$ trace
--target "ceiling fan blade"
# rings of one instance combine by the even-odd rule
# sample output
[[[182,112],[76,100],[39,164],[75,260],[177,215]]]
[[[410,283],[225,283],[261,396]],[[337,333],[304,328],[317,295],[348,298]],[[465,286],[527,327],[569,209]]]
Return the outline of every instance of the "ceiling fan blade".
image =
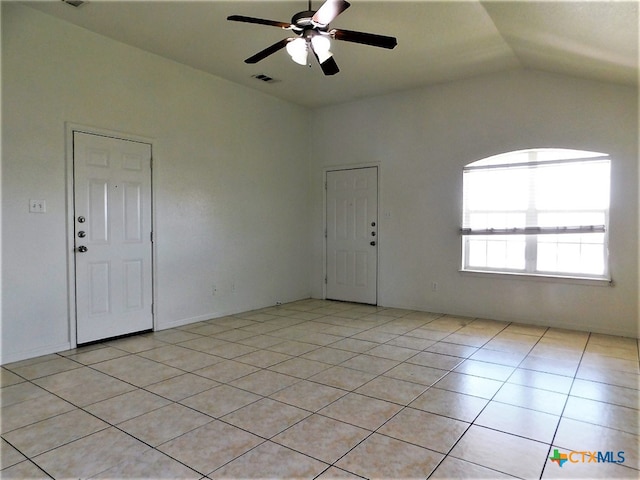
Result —
[[[397,41],[395,37],[374,34],[354,31],[333,29],[329,33],[334,39],[339,40],[363,44],[383,48],[392,49],[397,45]]]
[[[324,74],[328,76],[337,74],[340,71],[337,64],[333,56],[329,58],[322,63],[321,62],[320,66]]]
[[[324,74],[328,76],[337,74],[340,71],[336,62],[332,55],[327,58],[324,62],[321,62],[319,57],[311,45],[311,49],[321,68]]]
[[[290,28],[292,24],[276,21],[257,18],[238,15],[233,15],[228,17],[227,16],[227,20],[247,23],[259,24],[263,25],[280,27],[284,29]]]
[[[245,60],[245,63],[254,64],[262,60],[272,54],[280,50],[286,46],[292,38],[285,38],[270,46]]]
[[[319,8],[312,18],[312,21],[317,24],[325,26],[332,22],[335,18],[349,7],[351,4],[344,0],[326,0],[324,4]]]

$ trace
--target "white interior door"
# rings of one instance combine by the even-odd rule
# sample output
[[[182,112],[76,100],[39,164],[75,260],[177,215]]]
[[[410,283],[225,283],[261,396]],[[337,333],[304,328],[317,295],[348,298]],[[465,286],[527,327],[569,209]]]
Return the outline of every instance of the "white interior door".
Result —
[[[330,299],[372,304],[377,304],[377,288],[378,202],[377,167],[331,171],[327,172],[326,181],[327,192],[326,197],[326,252],[327,264],[326,297]]]
[[[151,192],[151,145],[143,143],[78,132],[73,133],[74,185],[74,217],[77,343],[80,344],[121,335],[153,329],[152,300]]]

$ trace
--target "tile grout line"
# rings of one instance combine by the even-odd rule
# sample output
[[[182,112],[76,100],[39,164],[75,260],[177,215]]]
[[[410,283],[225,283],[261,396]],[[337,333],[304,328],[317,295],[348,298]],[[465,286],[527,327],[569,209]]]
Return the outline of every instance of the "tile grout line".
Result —
[[[549,459],[557,434],[561,422],[564,417],[565,410],[570,398],[572,389],[576,379],[578,371],[582,362],[586,348],[591,337],[590,331],[584,346],[577,366],[573,376],[571,382],[564,404],[557,423],[547,452],[547,460]],[[547,467],[549,463],[548,461],[545,461],[542,471],[540,475],[541,480]]]
[[[337,421],[348,424],[350,423],[346,422],[345,422],[341,420],[337,420],[331,417],[327,417],[326,415],[321,414],[318,409],[318,411],[312,412],[311,414],[295,423],[291,425],[282,431],[277,433],[270,438],[272,438],[285,432],[291,428],[305,420],[314,415],[318,415],[332,420]],[[325,471],[332,467],[339,468],[341,467],[337,467],[336,463],[363,442],[372,436],[375,432],[376,431],[370,431],[370,433],[359,442],[351,448],[327,467]],[[320,410],[329,406],[333,404],[342,398],[350,393],[355,393],[356,389],[361,387],[362,386],[358,386],[351,390],[347,390],[339,389],[347,392],[343,395],[337,399],[336,399],[332,401],[328,404],[322,407]],[[284,446],[286,448],[292,449],[292,450],[297,452],[306,456],[310,456],[290,447]],[[309,458],[313,458],[326,464],[327,462],[318,458],[311,456]],[[378,374],[374,379],[379,377],[383,375],[382,374]],[[313,380],[309,380],[308,378],[306,379],[302,379],[301,381],[307,380],[313,382]],[[335,366],[337,366],[349,360],[346,360]],[[363,428],[361,427],[356,425],[352,425],[358,428]],[[370,329],[364,331],[368,331],[375,327],[371,327]],[[326,385],[318,382],[317,383],[321,385]],[[275,444],[283,446],[282,444],[277,443]],[[265,441],[271,441],[270,439],[266,439]],[[336,343],[341,340],[337,340],[337,341],[332,343]],[[362,353],[358,353],[359,355],[364,354]],[[428,387],[424,390],[426,391],[429,387]],[[347,338],[352,338],[350,337],[344,337]],[[280,391],[284,389],[284,388],[280,390],[277,391]],[[357,352],[353,352],[351,353],[355,353]],[[347,368],[349,367],[345,367],[343,368]],[[390,368],[394,368],[396,367],[392,367]],[[350,472],[348,473],[352,473],[354,472]],[[299,355],[298,358],[300,357]],[[289,387],[284,387],[287,388]],[[337,387],[332,387],[335,388]],[[273,392],[276,393],[278,392]],[[367,430],[369,429],[364,429]],[[253,432],[248,432],[251,433]]]
[[[475,423],[478,418],[487,407],[493,400],[502,387],[506,384],[511,377],[538,343],[540,340],[548,330],[548,327],[543,334],[538,339],[534,345],[529,348],[528,352],[518,364],[507,378],[502,382],[502,386],[497,390],[469,424],[469,425],[463,434],[456,440],[440,463],[442,463],[451,453],[467,432],[475,425],[478,427],[485,428],[501,433],[517,436],[529,440],[538,441],[535,440],[488,427],[481,426]],[[474,464],[482,467],[487,468],[509,475],[509,473],[494,469],[485,465],[481,465],[462,458],[451,456],[454,458]],[[509,327],[508,326],[513,324],[513,322],[509,322],[502,330],[492,337],[493,339]],[[488,340],[483,346],[490,342],[492,340]]]
[[[79,362],[74,359],[70,359],[73,361],[79,364],[80,366],[79,368],[83,367],[81,366],[86,366],[92,369],[93,370],[111,377],[129,384],[138,389],[144,390],[145,391],[149,391],[145,389],[144,386],[138,386],[129,382],[123,380],[101,371],[97,369],[93,368],[89,365],[85,365],[80,362]],[[166,365],[161,361],[150,359],[145,358],[147,357],[141,357],[137,354],[144,351],[148,351],[153,349],[156,348],[162,348],[160,347],[156,347],[145,350],[144,350],[140,352],[126,352],[129,354],[124,357],[134,355],[141,358],[144,358],[151,361],[164,365]],[[109,422],[104,422],[107,423],[107,424],[132,437],[133,438],[138,440],[144,443],[150,447],[152,448],[156,448],[152,446],[125,431],[120,429],[117,425],[114,425]],[[74,404],[71,402],[67,402],[73,405],[77,408],[89,414],[102,421],[104,420],[92,414],[84,409],[84,408]],[[201,412],[196,409],[192,409],[198,412],[206,415],[209,416],[214,420],[219,420],[225,422],[223,423],[227,423],[220,419],[221,418],[212,417],[204,412]],[[388,421],[407,407],[408,406],[405,406],[395,414],[389,419],[386,421]],[[113,398],[115,398],[126,393],[130,393],[129,392],[125,392],[125,393],[118,395],[113,396],[115,397],[109,397],[108,399],[104,399],[107,400]],[[165,397],[163,397],[161,398],[166,398],[167,400],[172,402],[173,404],[178,403],[180,406],[181,404]],[[355,393],[355,389],[360,388],[361,387],[356,387],[356,388],[349,391],[348,391],[347,395],[349,393]],[[363,441],[365,440],[375,433],[377,431],[373,431],[370,435],[366,437]],[[381,375],[382,377],[384,372],[374,377],[374,379],[380,377]],[[234,386],[224,382],[221,384],[226,385],[233,387]],[[427,386],[427,388],[420,394],[424,393],[424,391],[428,390],[433,384],[429,386]],[[396,318],[387,322],[385,322],[385,324],[397,319],[402,317],[398,317]],[[278,393],[276,392],[284,389],[289,387],[283,387],[283,388],[272,393]],[[251,403],[252,404],[257,402],[261,400],[262,399],[258,399]],[[175,438],[177,438],[189,432],[186,432]],[[265,368],[261,368],[261,370],[267,370],[268,368],[269,367]],[[152,411],[158,410],[159,409],[164,407],[160,407],[157,409],[153,409]],[[269,398],[269,396],[262,396],[262,398]],[[144,415],[144,414],[142,414],[140,415],[132,418],[136,418],[143,415]],[[244,377],[240,377],[233,380],[234,381],[239,379]],[[379,426],[378,429],[382,427],[386,422],[384,422],[383,425]],[[404,362],[400,362],[399,364],[405,363],[407,361],[405,360]],[[50,375],[46,375],[38,378],[42,378]],[[231,424],[229,424],[237,428],[241,428]],[[461,327],[453,332],[452,333],[464,327],[462,327],[461,325]],[[255,435],[255,433],[248,431],[246,432],[251,433]],[[305,419],[302,419],[298,422],[296,422],[296,424],[298,423]],[[91,434],[81,437],[82,438],[83,438],[90,435]],[[330,404],[333,403],[338,400],[337,398],[335,401],[330,403]],[[375,328],[377,327],[372,327],[368,330],[372,330],[370,329]],[[303,381],[303,379],[300,379],[298,383],[301,381]],[[240,408],[236,410],[236,411],[240,409],[245,407],[240,407]],[[224,415],[231,413],[233,412],[228,412]],[[293,425],[292,425],[286,429],[293,427]],[[429,323],[431,322],[426,322],[428,323],[422,324],[424,325]],[[446,374],[441,377],[442,378],[447,375]],[[435,383],[441,379],[437,379]],[[53,394],[56,395],[52,392],[49,392],[47,389],[48,392]],[[190,407],[183,405],[184,406],[188,408],[190,408]],[[99,403],[100,401],[96,402],[93,403]],[[148,413],[151,413],[149,412],[145,412],[145,414]],[[463,360],[459,363],[461,363],[465,360]],[[105,360],[105,362],[108,361],[110,360]],[[96,362],[99,363],[104,363],[102,362]],[[365,352],[361,353],[359,354],[365,354],[363,353]],[[416,354],[421,353],[419,352],[415,354],[418,355]],[[61,397],[57,397],[60,398],[63,400]],[[79,439],[75,439],[74,441],[77,440]],[[267,441],[268,441],[268,439],[264,440]],[[422,327],[418,327],[416,328],[420,328]],[[231,343],[235,343],[237,342],[233,342]],[[171,345],[169,344],[167,343],[167,345]],[[345,360],[345,362],[347,361],[349,360]],[[390,368],[394,368],[396,367],[392,367]],[[233,388],[237,388],[239,387],[235,387]],[[150,392],[148,393],[152,393],[154,392]],[[253,393],[255,392],[251,392],[249,393]],[[330,418],[332,417],[328,417],[326,418]],[[109,427],[105,427],[105,429],[107,428]],[[98,432],[94,432],[92,433],[96,433]],[[326,405],[325,407],[322,408],[326,408]],[[308,415],[307,417],[304,418],[308,418]],[[103,428],[101,431],[104,430]],[[355,448],[355,447],[356,446],[352,447]],[[322,347],[317,347],[320,348]],[[190,372],[185,372],[188,373]],[[252,372],[255,373],[257,372]],[[215,388],[217,387],[212,387]],[[318,414],[321,415],[323,414]],[[281,433],[283,432],[278,432]],[[67,442],[70,443],[72,442]],[[300,453],[302,452],[297,452]]]
[[[182,405],[180,402],[185,399],[206,391],[213,390],[218,387],[224,385],[235,388],[240,388],[230,384],[231,381],[235,381],[257,372],[266,371],[288,376],[297,380],[294,383],[281,388],[267,395],[258,394],[259,398],[246,406],[253,404],[263,399],[267,398],[273,401],[279,402],[281,401],[271,398],[271,396],[278,392],[291,387],[304,381],[308,381],[313,383],[317,383],[321,385],[327,385],[320,382],[316,382],[309,379],[317,374],[315,373],[308,377],[298,377],[284,373],[278,372],[274,370],[271,370],[271,368],[287,361],[294,359],[301,359],[308,353],[324,348],[334,348],[330,346],[345,339],[351,338],[364,333],[393,323],[411,314],[412,310],[405,314],[397,317],[389,317],[389,319],[383,322],[376,321],[367,329],[349,335],[337,334],[330,334],[340,338],[330,343],[324,344],[308,344],[317,347],[307,352],[295,355],[288,359],[283,360],[272,365],[264,366],[258,366],[245,363],[239,360],[235,360],[238,356],[228,359],[223,357],[219,357],[213,354],[194,349],[189,350],[208,355],[216,356],[218,358],[222,359],[221,362],[226,360],[231,361],[236,361],[243,364],[256,367],[260,370],[239,377],[229,381],[221,382],[216,382],[220,384],[207,390],[193,394],[180,400],[172,400],[172,399],[148,390],[147,387],[186,374],[191,374],[214,381],[213,379],[199,375],[193,371],[171,366],[172,365],[167,364],[162,360],[156,360],[142,356],[141,353],[142,353],[166,346],[176,346],[181,348],[190,349],[179,344],[185,342],[170,343],[172,342],[165,342],[161,339],[157,339],[158,342],[164,343],[165,344],[160,346],[156,345],[150,347],[150,348],[134,352],[123,350],[105,343],[108,347],[115,348],[124,352],[124,356],[116,358],[125,358],[134,355],[138,358],[145,359],[160,365],[175,368],[182,372],[166,379],[143,386],[139,386],[128,381],[123,380],[113,375],[100,371],[92,366],[115,359],[108,359],[100,362],[96,362],[93,364],[85,364],[73,358],[69,358],[58,353],[57,355],[61,358],[66,358],[78,364],[79,368],[86,367],[94,371],[108,376],[122,382],[130,385],[136,389],[132,391],[141,390],[160,397],[170,402],[169,405],[174,405],[176,404],[188,408],[211,418],[210,423],[217,420],[257,436],[265,440],[248,451],[250,451],[267,442],[271,442],[274,436],[282,433],[315,414],[322,416],[325,416],[317,412],[324,408],[338,401],[338,400],[351,393],[362,395],[371,398],[402,406],[399,410],[374,430],[370,431],[370,433],[356,445],[349,450],[337,460],[336,460],[323,471],[326,471],[332,467],[339,468],[335,464],[346,455],[350,453],[354,449],[363,442],[370,438],[374,433],[378,433],[380,435],[384,435],[390,438],[395,438],[378,432],[382,427],[402,412],[409,408],[414,408],[409,406],[415,399],[422,395],[431,388],[439,388],[434,386],[462,364],[468,360],[473,354],[464,357],[460,357],[461,361],[447,370],[446,373],[425,388],[409,402],[398,403],[362,393],[357,393],[356,390],[381,377],[388,378],[395,378],[393,377],[386,377],[385,374],[398,366],[403,364],[420,365],[418,364],[412,364],[409,360],[426,351],[426,348],[420,350],[410,349],[416,351],[413,355],[400,361],[394,366],[380,373],[376,373],[375,377],[361,385],[355,387],[349,390],[337,388],[345,392],[341,397],[332,401],[328,404],[317,410],[312,412],[306,409],[301,409],[311,413],[305,417],[290,425],[281,432],[275,434],[268,438],[263,437],[255,433],[237,426],[230,424],[227,422],[211,415],[186,405]],[[245,338],[247,339],[254,338],[258,336],[272,336],[275,338],[282,339],[282,343],[289,341],[300,341],[294,338],[282,337],[277,337],[275,334],[278,331],[297,326],[306,324],[309,322],[323,323],[329,328],[342,326],[344,325],[321,322],[323,318],[336,315],[333,313],[328,313],[314,319],[302,320],[292,325],[283,325],[282,327],[275,330],[264,333],[256,332],[250,332],[241,329],[247,326],[241,327],[232,327],[226,330],[212,334],[204,334],[189,332],[201,338],[212,338],[216,339],[216,334],[235,330],[253,334]],[[140,439],[126,432],[110,422],[104,420],[96,415],[90,414],[92,413],[84,409],[87,407],[81,407],[61,397],[49,390],[36,384],[31,380],[27,379],[21,375],[16,373],[9,369],[7,370],[25,381],[25,382],[42,389],[48,393],[53,395],[80,410],[93,416],[101,421],[105,422],[109,426],[114,428],[143,443],[158,452],[157,448],[152,446]],[[590,331],[585,344],[583,348],[578,365],[571,378],[571,384],[565,400],[561,414],[558,416],[559,420],[556,426],[548,452],[549,453],[558,431],[560,421],[564,418],[564,413],[576,379],[577,379],[578,371],[583,361],[587,346],[591,337],[591,333]],[[460,440],[464,436],[471,426],[475,425],[475,422],[480,414],[481,414],[494,399],[500,389],[497,390],[487,402],[487,403],[480,411],[465,430],[459,437],[449,450],[443,457],[439,463],[435,465],[430,475],[434,473],[445,458],[446,459]],[[399,334],[395,332],[388,331],[389,335],[394,335],[394,337],[388,340],[382,341],[377,341],[371,342],[378,344],[378,346],[386,345],[395,346],[388,343],[398,338],[406,336],[410,336],[410,332],[423,328],[427,325],[440,318],[446,317],[446,315],[441,315],[426,322],[421,323],[421,325]],[[539,344],[545,335],[550,330],[548,326],[544,333],[539,336],[535,344],[530,348],[528,352],[513,370],[505,380],[501,380],[502,385],[501,387],[507,384],[509,378],[514,375],[515,372],[522,364],[531,353],[534,348]],[[460,330],[472,324],[480,318],[475,318],[467,324],[459,327],[458,329],[451,331],[444,337],[439,340],[436,340],[431,346],[441,343],[464,346],[464,344],[447,342],[446,339],[452,335],[456,334]],[[514,323],[509,321],[500,331],[496,333],[488,340],[480,346],[473,345],[476,350],[474,354],[485,346],[489,342]],[[358,318],[342,317],[345,321],[352,320],[359,320],[370,315],[378,315],[383,316],[384,308],[381,308],[372,313],[363,313],[363,315]],[[352,358],[362,355],[372,355],[378,358],[395,361],[397,360],[368,353],[371,350],[378,347],[373,347],[363,352],[356,352],[345,350],[356,355]],[[347,359],[337,364],[330,364],[320,361],[319,362],[328,366],[323,371],[325,371],[336,366],[340,366],[349,361],[351,359]],[[263,348],[250,346],[257,352],[265,351],[270,352],[274,351],[269,349],[276,345],[272,345],[268,347]],[[246,345],[242,343],[243,339],[231,341],[219,339],[218,340],[237,345]],[[32,380],[36,380],[68,371],[72,371],[76,369],[65,370],[65,371],[48,374],[41,377],[36,377]],[[310,331],[310,335],[321,334],[325,331],[322,329],[318,330],[314,324],[314,329]],[[88,405],[87,406],[103,401],[112,399],[130,392],[123,392],[125,393],[118,394],[103,400],[99,400]],[[164,407],[159,407],[139,415],[131,418],[133,419]],[[298,453],[305,455],[310,458],[316,458],[311,456],[310,456],[289,447],[283,446],[286,448],[297,452]],[[432,451],[431,449],[414,444],[411,442],[406,442],[408,443]],[[31,458],[24,455],[29,461],[35,465],[37,465]],[[65,413],[55,415],[47,418],[55,418],[55,417],[70,412],[63,412]],[[347,367],[342,367],[361,372],[363,370],[354,369]],[[547,462],[546,461],[541,474],[542,477]],[[476,360],[480,362],[492,364],[492,362],[485,362],[482,360]],[[63,444],[66,445],[80,439],[75,439],[70,442]],[[94,432],[79,438],[84,438],[96,432]],[[174,438],[177,438],[190,432],[186,432]],[[244,390],[254,394],[257,393],[250,390]],[[189,466],[176,459],[173,459],[184,465]],[[491,378],[489,377],[483,377],[476,375],[472,375],[481,378]],[[449,354],[437,353],[433,353],[439,355],[447,355]],[[26,426],[33,425],[33,423],[19,427],[22,428]],[[239,409],[225,413],[227,415]],[[285,315],[280,318],[291,318]],[[341,420],[337,420],[347,424],[349,423]],[[456,392],[457,394],[466,395],[460,392]],[[450,418],[445,415],[440,415],[446,418]],[[108,427],[105,428],[98,431],[98,432],[103,431]],[[269,320],[265,320],[265,324],[269,322]],[[223,467],[221,466],[215,469],[217,470]],[[396,346],[399,348],[407,348],[405,347]],[[326,464],[327,462],[317,459]],[[481,466],[485,468],[490,468],[483,465]],[[318,309],[324,308],[326,307],[318,307]],[[501,430],[491,429],[495,431],[499,431]],[[429,367],[432,368],[442,368],[438,367]],[[523,409],[528,407],[519,407]],[[524,439],[529,437],[520,437]],[[287,404],[286,402],[282,402],[280,403]],[[421,337],[413,337],[417,339]],[[333,417],[325,417],[329,419]],[[482,427],[486,429],[490,427]],[[13,448],[13,445],[8,442]],[[294,407],[301,408],[294,405]],[[245,408],[243,406],[238,408]],[[357,308],[356,306],[351,309]],[[17,448],[16,450],[21,453]],[[237,457],[238,459],[242,454]],[[275,333],[272,335],[269,333]],[[335,386],[330,388],[336,388]],[[164,452],[160,452],[166,455]],[[234,459],[230,460],[231,461],[236,460]],[[174,457],[169,456],[170,458]],[[468,375],[472,374],[465,374]]]
[[[332,466],[336,466],[337,462],[338,462],[347,455],[375,434],[382,435],[386,437],[420,447],[438,454],[442,456],[442,453],[428,448],[423,446],[412,443],[405,440],[401,440],[383,433],[379,433],[379,430],[385,425],[402,412],[409,408],[409,404],[403,406],[400,410],[394,414],[380,425],[368,435],[364,438],[362,440],[334,462]],[[415,398],[417,398],[435,385],[435,384],[448,375],[454,369],[451,369],[441,377],[436,380],[430,385],[426,386],[426,388]],[[449,454],[454,447],[457,442],[457,440],[454,445],[449,450],[449,452],[445,453],[442,458],[434,467],[429,474],[427,478],[429,478],[433,473]],[[472,423],[471,422],[459,438],[462,438],[466,432],[471,427]],[[463,325],[459,328],[451,332],[448,336],[465,327]],[[464,358],[461,362],[452,368],[457,368],[457,366],[465,361],[468,357]],[[381,374],[374,378],[374,379],[384,375]],[[507,324],[501,331],[508,326]],[[493,339],[499,332],[492,337]],[[400,363],[401,364],[406,362],[406,360]],[[416,355],[420,353],[419,351]],[[416,327],[419,328],[421,327]],[[394,368],[396,367],[391,367]],[[395,402],[390,402],[393,403]],[[349,422],[344,422],[347,423]]]

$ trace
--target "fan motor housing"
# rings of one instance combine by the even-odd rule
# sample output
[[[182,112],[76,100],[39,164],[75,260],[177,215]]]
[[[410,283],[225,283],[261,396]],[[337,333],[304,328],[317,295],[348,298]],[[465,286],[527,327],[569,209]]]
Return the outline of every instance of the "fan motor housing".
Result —
[[[292,18],[291,23],[302,29],[317,27],[313,24],[312,19],[316,12],[317,11],[312,11],[304,11],[296,13]]]

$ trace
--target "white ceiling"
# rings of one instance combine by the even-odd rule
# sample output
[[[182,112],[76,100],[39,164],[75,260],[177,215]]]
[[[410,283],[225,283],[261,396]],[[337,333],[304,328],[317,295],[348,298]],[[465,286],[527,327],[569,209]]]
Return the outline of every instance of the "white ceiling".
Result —
[[[330,27],[369,32],[398,37],[398,45],[394,51],[346,42],[332,41],[332,51],[341,71],[333,77],[324,76],[316,63],[311,68],[295,64],[283,50],[254,65],[245,64],[243,60],[292,33],[274,27],[226,21],[227,16],[236,14],[289,22],[294,13],[307,9],[307,0],[265,1],[89,1],[78,8],[55,0],[46,2],[28,1],[27,5],[108,37],[229,80],[305,106],[314,107],[350,101],[358,98],[444,82],[507,69],[527,68],[634,86],[638,85],[638,56],[639,2],[549,1],[458,1],[350,0],[351,6],[332,23]],[[251,77],[256,74],[265,74],[279,81],[267,84]],[[323,0],[313,0],[313,9],[319,8]]]

